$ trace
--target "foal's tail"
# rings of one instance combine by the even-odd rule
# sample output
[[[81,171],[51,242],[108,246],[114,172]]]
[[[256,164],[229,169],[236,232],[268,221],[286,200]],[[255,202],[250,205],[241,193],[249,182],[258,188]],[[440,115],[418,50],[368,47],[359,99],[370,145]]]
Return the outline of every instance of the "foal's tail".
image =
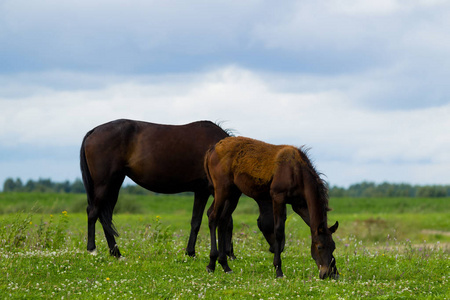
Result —
[[[212,153],[215,150],[215,146],[212,146],[212,147],[208,149],[205,155],[204,160],[204,168],[208,182],[208,187],[211,191],[214,196],[214,187],[212,179],[210,174],[209,167],[209,160]]]

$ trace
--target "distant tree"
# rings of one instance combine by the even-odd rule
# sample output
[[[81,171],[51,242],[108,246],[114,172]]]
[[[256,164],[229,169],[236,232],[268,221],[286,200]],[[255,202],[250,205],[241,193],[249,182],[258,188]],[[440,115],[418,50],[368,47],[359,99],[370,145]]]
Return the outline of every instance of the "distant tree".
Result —
[[[16,186],[15,181],[11,178],[7,178],[4,183],[3,186],[3,191],[6,192],[12,192],[16,190]]]
[[[67,180],[61,183],[53,183],[55,191],[59,193],[71,193],[71,183]]]
[[[351,185],[348,190],[348,196],[351,197],[369,197],[369,192],[364,192],[367,190],[372,191],[372,194],[375,187],[375,183],[371,182],[365,182],[364,180],[364,182]]]
[[[35,191],[36,185],[36,183],[32,180],[28,180],[24,187],[24,191],[27,192],[31,192]]]
[[[73,193],[85,193],[85,190],[83,182],[78,178],[72,183],[72,184],[70,188],[70,192]]]
[[[439,186],[433,185],[435,186],[424,186],[419,188],[417,192],[417,196],[420,197],[428,198],[433,197],[446,197],[447,195],[447,191],[445,187],[443,186]]]
[[[343,197],[347,196],[347,193],[345,189],[341,187],[335,186],[333,186],[333,187],[329,189],[329,196],[332,197]]]
[[[122,186],[121,191],[122,193],[140,195],[146,195],[153,194],[153,193],[146,189],[140,186],[136,185],[128,185],[123,187]]]
[[[40,178],[37,183],[37,184],[45,189],[49,190],[53,190],[55,186],[55,184],[50,180],[52,179],[42,179]]]

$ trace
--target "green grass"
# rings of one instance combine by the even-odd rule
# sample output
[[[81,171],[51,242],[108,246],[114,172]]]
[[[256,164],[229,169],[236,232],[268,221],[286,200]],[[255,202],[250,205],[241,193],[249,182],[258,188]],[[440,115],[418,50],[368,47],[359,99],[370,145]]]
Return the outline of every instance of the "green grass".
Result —
[[[86,253],[86,200],[84,195],[46,194],[0,194],[0,272],[0,295],[7,299],[61,298],[86,299],[171,299],[178,298],[233,299],[237,297],[249,299],[323,298],[340,299],[370,298],[389,299],[448,299],[450,294],[449,285],[450,270],[449,199],[411,199],[407,198],[383,199],[330,199],[330,205],[334,210],[329,214],[330,224],[336,220],[341,224],[334,237],[337,247],[335,255],[341,276],[339,280],[319,280],[317,268],[309,253],[310,242],[309,229],[298,216],[289,211],[286,227],[287,238],[285,251],[282,256],[285,279],[276,279],[272,263],[273,255],[268,252],[268,246],[256,225],[257,207],[253,200],[243,197],[233,217],[235,225],[233,241],[237,260],[229,262],[234,274],[224,274],[218,264],[215,274],[207,274],[206,269],[209,259],[209,235],[205,216],[196,248],[197,258],[186,257],[183,250],[187,243],[192,205],[192,196],[140,196],[122,195],[118,204],[122,212],[113,216],[120,235],[117,241],[125,260],[117,260],[109,255],[101,227],[97,224],[97,244],[99,253],[96,257]]]

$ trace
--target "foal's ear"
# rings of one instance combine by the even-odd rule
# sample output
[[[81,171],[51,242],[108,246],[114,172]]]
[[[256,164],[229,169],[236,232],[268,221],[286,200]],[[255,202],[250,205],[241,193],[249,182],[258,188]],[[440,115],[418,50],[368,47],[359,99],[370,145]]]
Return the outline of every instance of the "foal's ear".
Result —
[[[333,233],[337,230],[339,224],[337,220],[336,223],[332,226],[329,228],[329,230],[332,234]]]
[[[320,234],[324,234],[326,231],[326,227],[327,227],[325,222],[323,222],[318,226],[317,233]]]

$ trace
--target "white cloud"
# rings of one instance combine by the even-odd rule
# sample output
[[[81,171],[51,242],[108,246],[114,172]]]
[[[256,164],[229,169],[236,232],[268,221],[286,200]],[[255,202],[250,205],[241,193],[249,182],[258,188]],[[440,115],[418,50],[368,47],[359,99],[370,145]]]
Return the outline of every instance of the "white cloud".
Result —
[[[63,73],[72,72],[83,75],[83,88],[98,88],[100,75],[108,74],[109,83],[114,82],[112,71],[119,81],[126,74],[154,74],[184,72],[191,73],[220,68],[230,64],[242,65],[249,69],[297,73],[304,83],[311,82],[317,87],[326,89],[327,93],[340,82],[349,86],[353,99],[366,106],[378,109],[400,109],[442,105],[448,102],[449,94],[446,80],[449,76],[450,30],[450,5],[447,1],[397,0],[364,1],[350,0],[312,1],[287,1],[282,4],[266,1],[188,1],[91,1],[45,1],[35,2],[6,0],[0,7],[0,62],[2,70],[27,71],[38,70],[47,77],[59,70]],[[36,89],[54,89],[61,83],[63,90],[73,84],[68,79],[64,83],[55,77],[49,85],[41,85],[42,81],[35,78],[21,93],[29,93]],[[15,86],[1,86],[0,95],[11,95]],[[365,78],[357,81],[358,87],[347,78]],[[337,91],[342,92],[343,86],[338,86]],[[300,84],[307,89],[312,89],[304,84]]]
[[[420,180],[420,176],[437,179],[442,173],[442,165],[450,165],[450,154],[444,149],[450,149],[450,137],[447,132],[450,127],[450,105],[412,110],[378,111],[370,110],[352,100],[353,95],[358,93],[358,83],[366,78],[346,77],[336,81],[326,77],[295,76],[267,74],[262,75],[242,68],[233,66],[202,73],[179,75],[162,79],[155,77],[132,77],[101,84],[98,89],[68,90],[47,91],[44,95],[32,94],[22,97],[0,99],[0,147],[18,147],[32,145],[51,147],[78,146],[85,133],[96,125],[118,118],[139,119],[159,123],[180,124],[202,119],[229,121],[224,126],[236,129],[239,134],[278,144],[308,145],[313,148],[311,153],[319,167],[333,184],[347,184],[361,179],[392,178],[398,181]],[[315,87],[321,86],[323,81],[328,82],[328,89],[324,87],[302,91],[288,88],[298,82]],[[434,177],[428,173],[434,168],[439,169]],[[341,178],[341,174],[349,174],[347,178]],[[335,170],[338,165],[343,170]]]

